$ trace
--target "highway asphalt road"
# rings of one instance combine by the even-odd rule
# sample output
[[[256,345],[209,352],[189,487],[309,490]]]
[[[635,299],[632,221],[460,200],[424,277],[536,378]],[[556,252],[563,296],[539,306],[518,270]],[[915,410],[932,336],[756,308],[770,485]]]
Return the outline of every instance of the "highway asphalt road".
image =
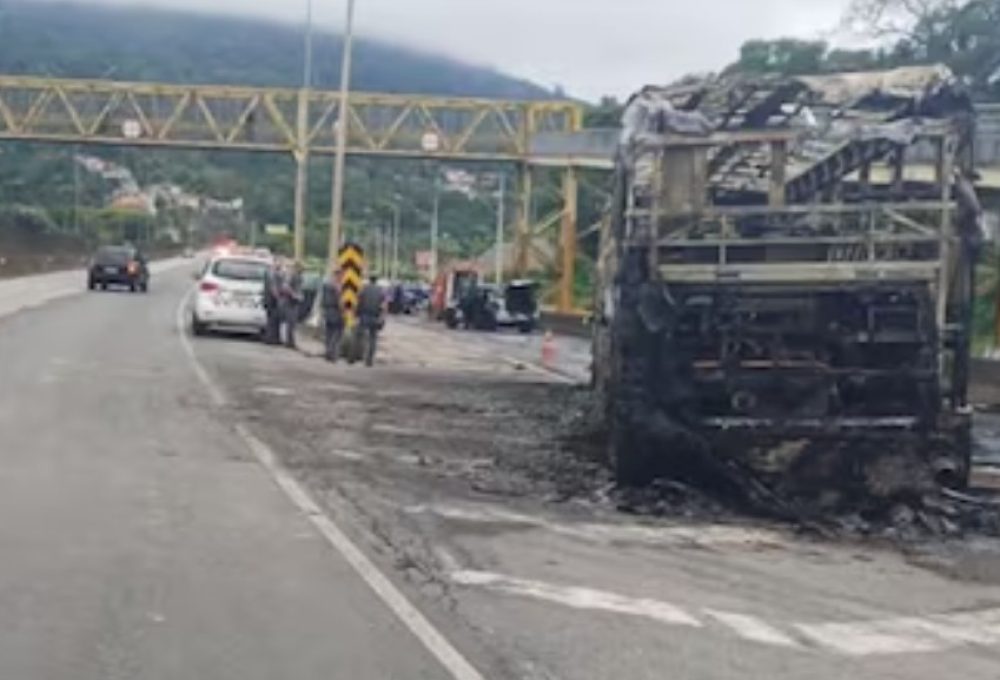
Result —
[[[31,283],[50,304],[0,318],[0,449],[0,678],[15,680],[318,679],[437,679],[451,676],[291,502],[234,432],[193,371],[175,326],[175,310],[191,279],[184,263],[161,264],[149,295],[110,292],[70,295],[68,285],[84,286],[83,274],[61,274]],[[24,287],[24,282],[0,282],[0,301],[6,285]]]
[[[525,422],[510,422],[516,400],[574,387],[523,366],[500,346],[406,325],[389,328],[384,358],[375,369],[328,365],[298,354],[231,338],[187,339],[176,314],[190,284],[189,263],[161,264],[151,294],[69,292],[68,279],[34,283],[48,304],[20,311],[10,302],[0,328],[0,555],[0,677],[19,680],[322,679],[601,680],[608,678],[897,678],[995,680],[1000,674],[1000,585],[994,573],[944,575],[872,546],[826,545],[769,527],[636,520],[596,508],[473,489],[459,470],[477,472],[505,447],[524,446],[532,431]],[[448,442],[457,420],[464,438]],[[399,421],[401,409],[423,421]]]

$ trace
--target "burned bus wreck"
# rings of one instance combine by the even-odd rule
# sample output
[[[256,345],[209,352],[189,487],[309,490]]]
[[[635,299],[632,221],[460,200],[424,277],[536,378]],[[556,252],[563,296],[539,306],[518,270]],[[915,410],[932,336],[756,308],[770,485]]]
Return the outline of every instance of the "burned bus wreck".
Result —
[[[639,92],[626,110],[611,219],[603,237],[595,344],[595,383],[610,421],[612,454],[620,482],[634,486],[660,476],[745,486],[747,478],[783,498],[811,499],[835,506],[859,497],[893,497],[966,482],[970,465],[970,417],[966,401],[973,266],[979,233],[979,211],[972,182],[972,106],[945,68],[927,67],[884,72],[801,78],[721,79]]]

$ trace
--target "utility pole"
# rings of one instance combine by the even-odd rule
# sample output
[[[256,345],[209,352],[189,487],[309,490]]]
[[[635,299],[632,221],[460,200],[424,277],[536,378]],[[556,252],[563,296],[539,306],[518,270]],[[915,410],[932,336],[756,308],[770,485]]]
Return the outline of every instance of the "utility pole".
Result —
[[[386,224],[381,224],[382,236],[382,242],[381,263],[382,261],[381,274],[386,278],[391,277],[391,261],[390,257],[391,237],[391,226]]]
[[[505,215],[506,193],[506,176],[503,172],[499,172],[499,184],[497,214],[496,235],[494,267],[495,265],[495,283],[500,287],[503,283],[504,255],[503,253],[504,241]]]
[[[301,261],[305,255],[305,227],[307,219],[309,147],[308,132],[310,94],[312,85],[312,41],[313,23],[312,0],[306,0],[306,21],[304,41],[304,56],[302,88],[299,93],[297,116],[297,137],[294,155],[296,163],[296,178],[294,204],[293,247],[295,260]]]
[[[429,268],[430,278],[432,282],[437,279],[438,269],[438,250],[440,203],[440,174],[436,168],[435,173],[433,193],[433,202],[431,226],[430,249],[430,259]]]
[[[400,234],[401,208],[398,202],[394,204],[393,236],[392,241],[392,268],[391,279],[394,281],[398,280],[399,274],[399,246]]]
[[[340,87],[336,136],[337,142],[333,178],[331,217],[328,251],[328,266],[331,270],[336,267],[336,260],[342,240],[342,224],[344,193],[344,176],[346,156],[347,130],[349,123],[348,111],[352,53],[355,0],[347,0],[347,13],[341,67]]]
[[[305,54],[304,63],[303,85],[308,91],[312,86],[312,66],[313,52],[312,45],[313,19],[312,0],[306,0],[306,24],[304,54]]]
[[[78,237],[80,234],[79,212],[80,196],[80,181],[79,162],[77,157],[78,153],[78,146],[73,146],[72,160],[73,166],[74,188],[73,226],[74,232]]]

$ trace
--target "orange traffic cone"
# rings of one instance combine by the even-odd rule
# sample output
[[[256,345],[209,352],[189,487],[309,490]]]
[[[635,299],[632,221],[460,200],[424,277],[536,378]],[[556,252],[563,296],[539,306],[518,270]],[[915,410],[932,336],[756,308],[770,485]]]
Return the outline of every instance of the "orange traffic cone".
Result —
[[[552,331],[546,331],[543,337],[541,352],[543,365],[550,367],[555,363],[556,355],[556,345]]]

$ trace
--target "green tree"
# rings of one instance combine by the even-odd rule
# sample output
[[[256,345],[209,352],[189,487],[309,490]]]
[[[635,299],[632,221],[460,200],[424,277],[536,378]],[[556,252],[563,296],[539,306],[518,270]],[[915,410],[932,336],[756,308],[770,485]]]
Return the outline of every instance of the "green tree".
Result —
[[[750,40],[742,45],[738,62],[730,68],[739,72],[760,74],[769,73],[777,73],[794,75],[809,74],[820,72],[827,49],[827,44],[822,41],[811,41],[788,38],[782,38],[775,40]]]
[[[999,0],[855,0],[844,23],[873,37],[891,40],[892,47],[889,51],[890,61],[895,65],[914,63],[944,63],[967,82],[974,95],[981,99],[995,100],[1000,97],[1000,6]]]
[[[585,110],[584,117],[584,127],[601,128],[618,127],[621,123],[621,118],[624,108],[624,104],[620,103],[614,96],[603,96],[596,106],[589,107]]]

